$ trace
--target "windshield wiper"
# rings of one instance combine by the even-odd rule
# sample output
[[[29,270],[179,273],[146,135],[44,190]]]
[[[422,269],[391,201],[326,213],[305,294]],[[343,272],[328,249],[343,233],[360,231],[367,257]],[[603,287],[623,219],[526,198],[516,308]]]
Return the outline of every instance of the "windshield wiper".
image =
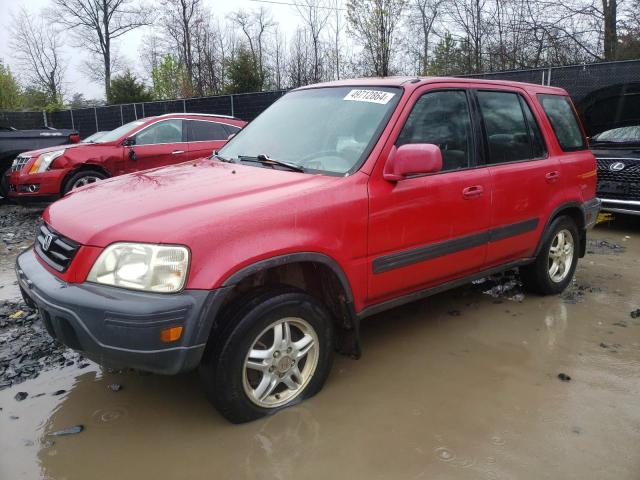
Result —
[[[210,158],[214,157],[218,159],[223,162],[228,163],[237,163],[233,160],[222,156],[217,152],[214,152]]]
[[[301,172],[305,172],[304,168],[298,165],[291,163],[270,158],[266,155],[260,154],[256,156],[247,156],[239,155],[238,158],[242,161],[251,162],[255,162],[260,163],[264,165],[275,166],[275,165],[283,167],[293,171]]]

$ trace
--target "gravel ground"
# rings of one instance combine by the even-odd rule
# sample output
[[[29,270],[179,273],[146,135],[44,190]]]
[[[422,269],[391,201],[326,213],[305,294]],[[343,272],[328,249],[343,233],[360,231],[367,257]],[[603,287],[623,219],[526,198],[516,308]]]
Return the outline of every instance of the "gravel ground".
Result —
[[[0,205],[0,292],[10,289],[12,298],[0,300],[0,390],[38,376],[41,371],[73,364],[84,365],[88,364],[82,356],[68,349],[49,336],[39,318],[38,312],[30,308],[20,299],[13,269],[16,256],[32,244],[42,210],[10,205]]]

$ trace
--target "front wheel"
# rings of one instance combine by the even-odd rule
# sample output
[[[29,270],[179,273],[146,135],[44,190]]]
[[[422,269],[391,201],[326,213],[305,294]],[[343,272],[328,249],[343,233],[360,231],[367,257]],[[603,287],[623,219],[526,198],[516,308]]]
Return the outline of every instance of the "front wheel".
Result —
[[[270,414],[310,397],[320,390],[329,373],[332,361],[333,339],[333,322],[325,307],[313,297],[300,291],[283,287],[257,293],[236,303],[240,307],[230,314],[226,329],[222,330],[200,368],[201,378],[210,399],[222,414],[233,423],[242,423]]]
[[[94,183],[107,178],[105,174],[101,172],[93,170],[81,170],[74,174],[65,182],[62,194],[65,194],[74,189]]]
[[[563,216],[554,220],[548,229],[549,233],[534,263],[520,268],[521,275],[524,285],[528,290],[541,294],[556,294],[562,292],[571,281],[577,267],[579,234],[575,223],[571,218]]]

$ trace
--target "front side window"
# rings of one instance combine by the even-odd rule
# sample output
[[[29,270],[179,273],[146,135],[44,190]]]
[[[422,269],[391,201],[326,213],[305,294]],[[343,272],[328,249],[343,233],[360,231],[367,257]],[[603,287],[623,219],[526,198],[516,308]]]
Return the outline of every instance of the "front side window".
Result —
[[[527,160],[541,157],[542,148],[540,134],[532,114],[528,111],[530,122],[525,117],[523,107],[529,108],[526,104],[522,104],[519,95],[511,92],[493,91],[478,91],[477,96],[484,125],[489,152],[489,159],[488,163],[493,164]]]
[[[285,95],[244,128],[219,151],[219,156],[234,161],[247,161],[248,165],[261,166],[254,159],[262,156],[301,167],[305,170],[329,174],[346,174],[358,168],[373,147],[402,94],[401,88],[356,86],[316,88],[294,91]]]
[[[453,90],[426,93],[417,100],[396,142],[396,146],[407,144],[425,143],[438,145],[441,149],[443,161],[442,171],[455,170],[471,166],[473,149],[472,132],[467,96],[464,91]]]
[[[572,151],[586,148],[586,143],[578,123],[578,120],[571,103],[568,97],[561,95],[539,94],[538,98],[551,124],[557,139],[563,151]]]
[[[179,143],[183,141],[183,135],[182,131],[183,123],[182,119],[172,119],[158,122],[142,130],[135,135],[135,145],[166,144],[175,143]]]
[[[198,121],[191,120],[187,121],[188,127],[188,142],[205,141],[220,141],[225,140],[228,136],[225,126],[219,123],[207,121]]]

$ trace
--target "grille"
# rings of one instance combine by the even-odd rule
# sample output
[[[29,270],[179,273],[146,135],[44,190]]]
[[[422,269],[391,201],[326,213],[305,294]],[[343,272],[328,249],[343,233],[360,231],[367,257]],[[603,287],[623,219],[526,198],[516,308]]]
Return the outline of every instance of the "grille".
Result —
[[[640,200],[640,159],[604,158],[597,158],[598,173],[598,183],[597,196],[603,198],[626,200]],[[623,170],[614,172],[609,169],[610,164],[620,162],[626,164]],[[605,187],[608,183],[610,186],[612,182],[617,185],[616,191]]]
[[[10,172],[15,172],[19,171],[27,164],[30,159],[30,157],[20,156],[19,154],[14,160],[11,166]]]
[[[43,223],[39,228],[38,234],[35,244],[35,250],[39,257],[43,259],[50,267],[60,272],[66,271],[80,246],[79,244],[61,235],[45,224]]]

